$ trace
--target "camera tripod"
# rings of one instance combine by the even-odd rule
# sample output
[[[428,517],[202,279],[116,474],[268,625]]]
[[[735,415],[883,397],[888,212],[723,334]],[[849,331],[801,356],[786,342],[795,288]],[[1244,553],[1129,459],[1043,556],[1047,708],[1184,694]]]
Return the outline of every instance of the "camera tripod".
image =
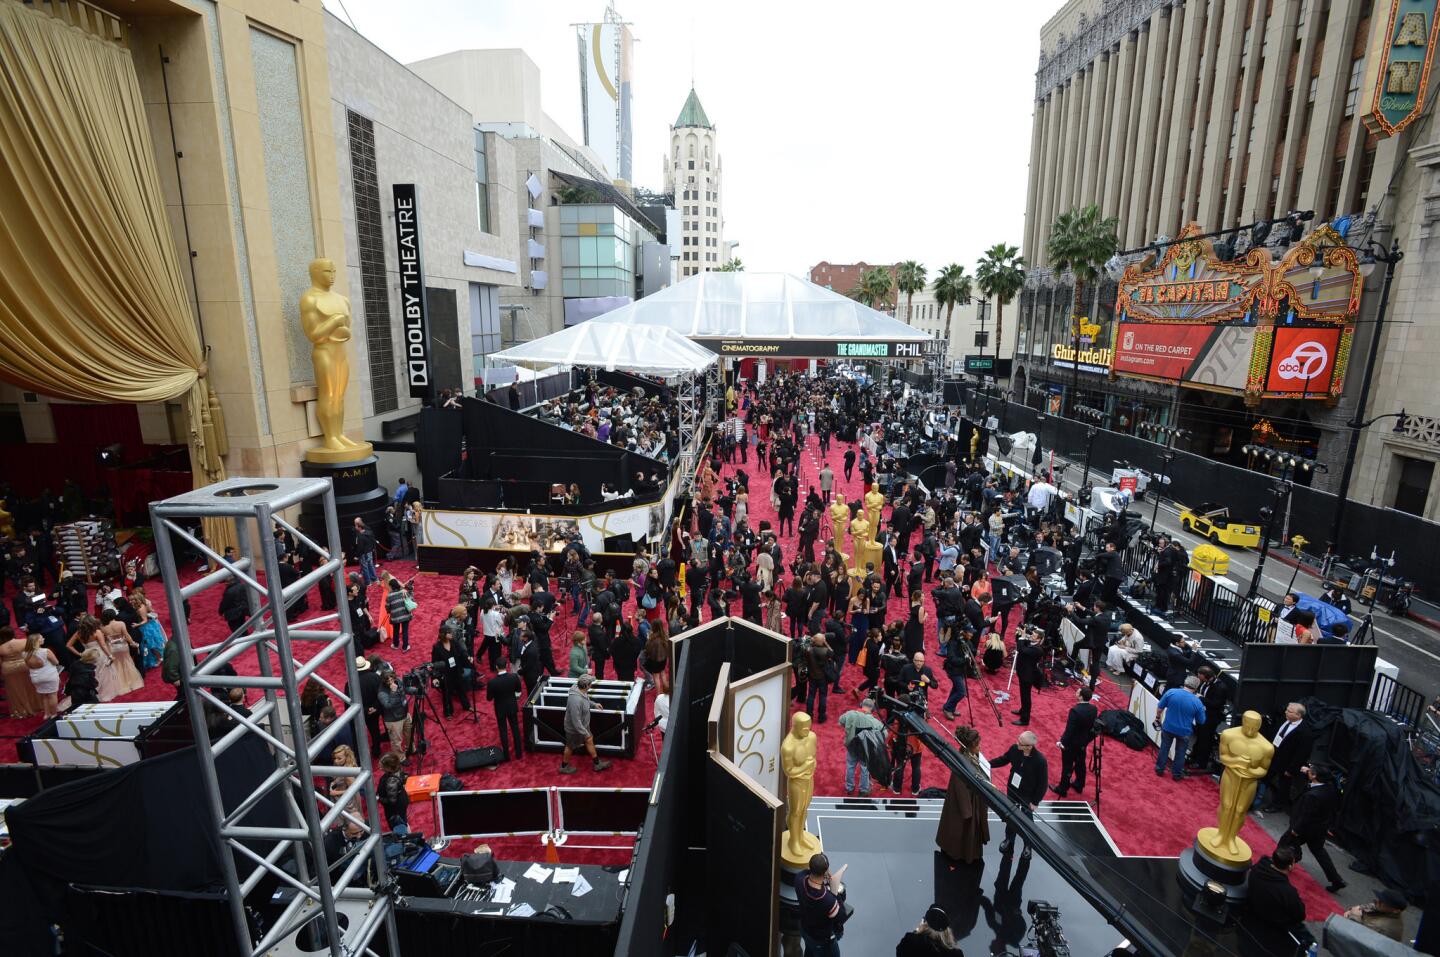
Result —
[[[458,752],[436,709],[434,704],[428,697],[428,683],[418,691],[406,691],[412,697],[410,718],[411,724],[407,755],[416,755],[416,772],[422,771],[424,758],[430,748],[426,735],[427,707],[442,735],[451,748],[452,753]]]
[[[1004,728],[1004,721],[993,693],[984,674],[983,670],[975,656],[975,651],[966,637],[961,633],[953,633],[950,639],[951,643],[959,641],[964,652],[967,672],[972,670],[979,680],[984,691],[986,701],[990,706],[999,727]],[[965,697],[971,725],[974,726],[973,706],[972,697],[968,691]],[[961,679],[968,683],[968,677]]]
[[[1104,733],[1099,733],[1094,740],[1094,746],[1091,757],[1091,768],[1094,781],[1094,804],[1097,816],[1101,807],[1102,784],[1103,750]]]

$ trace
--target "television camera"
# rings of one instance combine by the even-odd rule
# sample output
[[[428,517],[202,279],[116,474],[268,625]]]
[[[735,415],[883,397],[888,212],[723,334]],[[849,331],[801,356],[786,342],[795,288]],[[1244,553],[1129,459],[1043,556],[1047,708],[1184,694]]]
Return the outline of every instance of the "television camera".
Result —
[[[1031,920],[1030,934],[1041,957],[1070,957],[1069,945],[1060,923],[1060,908],[1046,901],[1033,899],[1028,904],[1027,911]]]

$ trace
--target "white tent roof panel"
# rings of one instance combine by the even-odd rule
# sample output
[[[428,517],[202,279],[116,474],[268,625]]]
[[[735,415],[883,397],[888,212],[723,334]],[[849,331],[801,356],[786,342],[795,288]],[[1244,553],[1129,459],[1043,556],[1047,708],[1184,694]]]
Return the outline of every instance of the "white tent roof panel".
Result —
[[[587,365],[658,375],[674,375],[702,372],[718,359],[715,354],[672,330],[662,327],[631,325],[591,320],[491,355],[492,359],[530,368],[543,368],[556,365]]]
[[[921,342],[931,340],[930,335],[849,298],[799,278],[784,273],[714,272],[700,274],[591,321],[664,327],[692,338],[881,340],[899,342]]]

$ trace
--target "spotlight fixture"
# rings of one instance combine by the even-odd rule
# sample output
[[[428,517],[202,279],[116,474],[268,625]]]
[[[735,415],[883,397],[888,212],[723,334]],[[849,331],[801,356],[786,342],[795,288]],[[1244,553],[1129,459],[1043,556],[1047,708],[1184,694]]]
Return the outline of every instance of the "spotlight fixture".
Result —
[[[123,445],[119,443],[114,443],[98,450],[97,455],[98,462],[101,467],[114,468],[118,467],[122,464],[123,456]]]

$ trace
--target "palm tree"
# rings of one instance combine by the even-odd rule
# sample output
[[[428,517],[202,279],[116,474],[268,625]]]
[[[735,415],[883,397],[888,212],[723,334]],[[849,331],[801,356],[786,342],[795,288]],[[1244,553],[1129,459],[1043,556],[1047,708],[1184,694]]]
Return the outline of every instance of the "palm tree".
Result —
[[[724,272],[736,272],[745,271],[743,261],[740,257],[735,257],[730,261],[721,266],[717,271]]]
[[[1090,204],[1082,208],[1074,209],[1060,215],[1053,225],[1048,244],[1049,263],[1056,270],[1069,269],[1074,279],[1071,327],[1074,349],[1073,374],[1068,406],[1072,414],[1078,387],[1079,345],[1079,324],[1084,312],[1084,288],[1087,283],[1095,281],[1103,264],[1118,251],[1117,217],[1103,217],[1097,204]]]
[[[972,297],[972,277],[967,274],[964,265],[950,264],[941,268],[932,288],[939,306],[945,308],[944,351],[948,355],[951,332],[951,322],[955,306],[968,304]]]
[[[856,286],[849,295],[873,309],[884,310],[889,304],[894,288],[894,278],[889,268],[883,267],[869,267],[862,273]]]
[[[1018,254],[1018,248],[1000,242],[986,251],[977,265],[976,282],[985,297],[993,297],[996,302],[997,335],[995,349],[997,360],[1000,355],[1003,336],[1003,306],[1012,300],[1022,287],[1025,279],[1024,261]]]
[[[912,260],[900,263],[896,268],[895,282],[898,292],[905,294],[907,298],[906,323],[910,322],[912,315],[912,305],[914,293],[923,291],[926,286],[927,271],[925,267],[916,261]]]

